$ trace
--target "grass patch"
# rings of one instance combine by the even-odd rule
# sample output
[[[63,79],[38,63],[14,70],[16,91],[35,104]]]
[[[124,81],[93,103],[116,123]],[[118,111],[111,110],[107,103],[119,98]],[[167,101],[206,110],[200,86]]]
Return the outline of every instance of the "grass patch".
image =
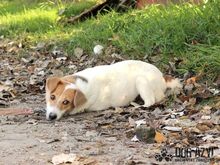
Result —
[[[220,43],[220,18],[218,14],[220,11],[219,7],[215,4],[203,6],[193,6],[189,4],[185,4],[180,6],[176,5],[164,6],[151,6],[143,10],[133,10],[125,14],[123,14],[112,12],[106,15],[100,15],[96,20],[94,19],[82,24],[81,23],[82,33],[73,37],[72,41],[73,45],[80,45],[85,42],[84,47],[90,47],[96,42],[104,43],[108,44],[110,39],[112,38],[111,43],[117,46],[126,53],[137,53],[142,55],[148,53],[148,54],[161,53],[174,53],[184,51],[189,48],[186,44],[190,44],[193,42],[204,44],[212,45]],[[118,37],[114,41],[114,36]],[[94,29],[98,29],[95,32]]]
[[[87,9],[88,9],[96,4],[96,1],[94,0],[89,0],[91,1],[85,0],[87,1],[82,1],[74,3],[74,4],[69,6],[65,8],[64,12],[62,13],[62,17],[68,17],[66,18],[73,16],[74,16],[82,12]]]
[[[49,42],[53,41],[72,54],[75,47],[80,47],[90,53],[96,44],[101,44],[106,46],[113,45],[120,49],[123,54],[127,54],[131,58],[137,59],[147,55],[150,56],[159,56],[160,60],[157,65],[167,64],[172,58],[177,57],[184,60],[178,69],[179,73],[183,74],[188,70],[192,70],[198,72],[202,71],[206,73],[211,77],[220,73],[220,15],[220,1],[214,0],[202,5],[192,5],[187,3],[180,5],[171,5],[167,6],[157,5],[151,5],[142,10],[131,10],[125,13],[119,13],[112,11],[104,15],[100,14],[96,17],[74,25],[64,26],[56,21],[59,19],[58,10],[65,8],[62,17],[68,17],[76,14],[95,4],[95,0],[87,1],[81,1],[77,3],[64,2],[59,0],[53,2],[44,0],[36,0],[31,3],[27,0],[22,0],[22,5],[18,5],[19,1],[8,1],[4,0],[0,7],[0,34],[10,38],[16,37],[17,38],[28,39],[32,42],[44,41]]]
[[[51,30],[56,29],[56,25],[57,13],[58,6],[55,4],[49,4],[46,2],[38,0],[34,0],[31,4],[30,2],[25,0],[17,1],[6,1],[4,0],[0,6],[0,35],[3,35],[11,37],[18,36],[22,36],[26,33],[32,34],[33,33],[44,33]]]
[[[5,35],[9,35],[15,33],[15,34],[22,33],[43,33],[55,28],[56,28],[55,21],[57,17],[56,14],[56,10],[53,10],[47,11],[39,9],[34,9],[36,10],[30,10],[14,15],[8,14],[1,19],[1,24],[0,32]]]
[[[220,46],[201,45],[198,45],[194,46],[190,46],[189,51],[188,51],[184,53],[182,58],[184,59],[183,64],[182,64],[180,69],[178,70],[183,73],[184,73],[188,70],[190,70],[194,71],[198,73],[200,72],[202,73],[206,73],[205,75],[206,79],[213,81],[214,80],[216,76],[220,74]]]

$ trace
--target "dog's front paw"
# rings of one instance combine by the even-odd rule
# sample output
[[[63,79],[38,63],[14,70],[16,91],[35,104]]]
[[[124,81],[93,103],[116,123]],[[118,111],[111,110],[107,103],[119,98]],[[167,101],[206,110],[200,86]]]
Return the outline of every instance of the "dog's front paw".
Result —
[[[143,107],[149,107],[155,104],[156,102],[154,97],[150,97],[144,100],[144,104]]]
[[[155,104],[155,101],[145,101],[144,105],[142,106],[147,108]]]

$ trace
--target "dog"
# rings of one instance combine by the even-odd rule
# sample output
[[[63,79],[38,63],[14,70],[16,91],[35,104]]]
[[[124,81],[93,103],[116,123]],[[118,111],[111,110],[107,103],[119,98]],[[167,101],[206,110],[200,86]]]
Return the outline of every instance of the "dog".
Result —
[[[61,77],[49,77],[46,81],[46,118],[49,120],[57,120],[67,113],[77,113],[87,111],[95,111],[104,110],[110,107],[119,107],[129,105],[139,94],[144,102],[144,107],[149,107],[161,101],[165,98],[165,92],[168,88],[172,89],[179,88],[183,88],[178,78],[164,77],[160,70],[155,66],[151,64],[135,60],[127,60],[109,65],[102,65],[80,71],[72,75]]]

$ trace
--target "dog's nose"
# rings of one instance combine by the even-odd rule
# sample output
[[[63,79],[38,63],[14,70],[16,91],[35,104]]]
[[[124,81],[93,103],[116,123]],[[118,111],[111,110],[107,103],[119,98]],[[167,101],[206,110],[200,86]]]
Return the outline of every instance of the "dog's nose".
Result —
[[[57,118],[57,114],[53,113],[50,113],[49,116],[49,120],[55,120]]]

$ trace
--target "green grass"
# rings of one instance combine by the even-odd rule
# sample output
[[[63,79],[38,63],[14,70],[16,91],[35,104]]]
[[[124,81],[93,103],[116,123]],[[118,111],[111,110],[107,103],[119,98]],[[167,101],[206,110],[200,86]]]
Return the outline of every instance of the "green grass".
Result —
[[[89,0],[91,1],[83,1],[76,3],[75,4],[65,8],[64,12],[62,14],[63,17],[67,17],[74,16],[80,13],[81,12],[85,11],[84,10],[88,9],[93,6],[96,5],[96,1],[92,0],[94,1]]]
[[[118,13],[114,11],[108,13],[104,15],[99,14],[96,18],[89,19],[84,22],[73,25],[65,26],[56,21],[61,18],[57,14],[60,9],[65,8],[62,19],[81,12],[95,3],[94,0],[85,2],[81,1],[77,3],[64,2],[59,0],[55,1],[36,0],[31,3],[27,0],[22,0],[22,6],[20,1],[15,0],[11,1],[4,0],[0,5],[0,36],[3,35],[8,38],[16,38],[27,40],[33,44],[40,41],[49,42],[53,41],[64,48],[71,55],[75,47],[81,47],[89,53],[91,53],[93,47],[97,44],[101,44],[105,46],[112,45],[116,46],[123,53],[134,59],[141,58],[145,56],[159,56],[160,60],[156,64],[161,68],[175,57],[184,59],[177,71],[182,74],[188,70],[192,70],[198,73],[202,71],[207,74],[207,78],[211,78],[220,73],[220,1],[214,0],[204,5],[194,5],[188,4],[163,6],[159,5],[155,5],[149,6],[142,10],[131,10],[125,13]]]

